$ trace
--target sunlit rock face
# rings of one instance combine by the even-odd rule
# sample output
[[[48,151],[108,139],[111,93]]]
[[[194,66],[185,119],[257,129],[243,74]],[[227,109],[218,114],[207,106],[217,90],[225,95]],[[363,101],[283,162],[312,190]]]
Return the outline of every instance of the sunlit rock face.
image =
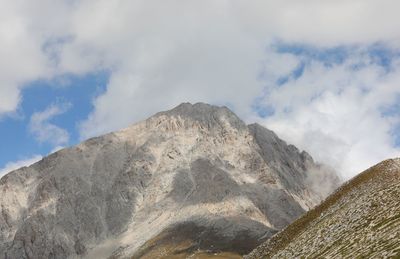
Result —
[[[76,146],[58,151],[35,164],[9,173],[0,180],[0,258],[103,258],[132,257],[155,258],[170,255],[184,256],[197,253],[205,255],[217,253],[225,254],[233,257],[247,253],[321,201],[339,182],[335,174],[314,162],[311,156],[284,142],[271,131],[257,124],[247,125],[228,109],[201,103],[195,104],[184,103],[171,110],[159,113],[126,129],[88,140]],[[321,193],[321,184],[316,187],[315,183],[329,183]]]

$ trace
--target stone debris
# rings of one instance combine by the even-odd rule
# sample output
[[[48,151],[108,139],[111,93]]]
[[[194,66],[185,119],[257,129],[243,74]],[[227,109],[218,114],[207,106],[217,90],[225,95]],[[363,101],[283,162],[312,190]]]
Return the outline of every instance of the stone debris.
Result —
[[[359,175],[340,188],[321,205],[312,210],[281,232],[257,248],[245,258],[400,258],[400,159],[392,159],[383,162]],[[296,222],[308,222],[305,226],[294,231]],[[285,239],[281,237],[291,234],[293,238]],[[313,216],[321,210],[324,211],[317,216]],[[324,203],[329,204],[324,207]]]

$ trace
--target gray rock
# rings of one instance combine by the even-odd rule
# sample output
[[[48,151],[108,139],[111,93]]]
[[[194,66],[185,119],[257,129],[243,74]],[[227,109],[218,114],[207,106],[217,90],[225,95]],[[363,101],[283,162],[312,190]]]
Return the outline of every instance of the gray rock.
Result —
[[[172,233],[193,229],[188,238],[197,244],[183,253],[190,253],[197,249],[242,254],[250,250],[317,204],[324,196],[310,184],[309,178],[334,180],[333,188],[337,179],[330,171],[321,170],[308,154],[282,141],[272,132],[256,124],[248,126],[226,107],[218,107],[200,103],[194,105],[185,103],[169,111],[159,113],[126,129],[88,140],[74,147],[64,149],[52,154],[35,164],[12,172],[0,179],[0,258],[71,258],[128,257],[146,250],[149,240]],[[251,241],[246,245],[240,243],[244,236]],[[318,169],[318,174],[310,174]]]

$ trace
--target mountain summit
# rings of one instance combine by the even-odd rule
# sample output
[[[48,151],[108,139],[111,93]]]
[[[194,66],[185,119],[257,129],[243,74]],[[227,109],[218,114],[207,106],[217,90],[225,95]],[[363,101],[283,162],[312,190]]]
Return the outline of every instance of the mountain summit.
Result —
[[[0,258],[64,258],[68,257],[107,258],[158,258],[171,255],[183,257],[194,254],[218,253],[232,257],[247,253],[320,202],[322,198],[338,184],[337,176],[322,166],[315,163],[309,154],[300,151],[292,145],[288,145],[273,132],[257,124],[247,125],[226,107],[219,107],[201,103],[194,104],[184,103],[171,110],[158,113],[148,119],[117,132],[90,139],[74,147],[64,149],[52,154],[33,165],[9,173],[0,179]],[[332,183],[322,188],[322,183]]]

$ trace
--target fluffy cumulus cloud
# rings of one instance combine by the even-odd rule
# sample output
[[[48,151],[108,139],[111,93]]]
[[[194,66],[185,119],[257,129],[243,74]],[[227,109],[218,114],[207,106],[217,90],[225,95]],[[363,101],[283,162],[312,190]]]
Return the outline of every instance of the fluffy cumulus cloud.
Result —
[[[69,139],[69,133],[64,129],[52,123],[51,120],[56,116],[65,113],[72,105],[68,103],[64,103],[62,104],[53,104],[43,111],[34,113],[31,117],[29,125],[29,129],[31,133],[40,143],[47,142],[55,146],[54,151],[61,149],[60,145],[64,145],[68,143]]]
[[[398,104],[400,93],[400,56],[393,56],[392,64],[383,64],[372,56],[368,50],[356,49],[351,49],[351,52],[346,54],[343,61],[331,63],[324,58],[320,60],[302,55],[297,56],[303,63],[303,71],[297,76],[288,77],[284,83],[277,85],[269,81],[268,93],[262,101],[264,105],[273,107],[274,111],[269,117],[259,120],[272,129],[276,131],[285,139],[311,152],[317,160],[322,161],[334,167],[346,178],[365,168],[386,158],[400,156],[400,148],[395,146],[395,138],[392,131],[400,123],[400,115],[390,109]]]
[[[79,126],[82,138],[114,130],[146,117],[160,110],[168,109],[184,101],[195,102],[199,101],[227,105],[247,120],[259,120],[288,140],[311,152],[317,159],[339,168],[342,173],[348,176],[380,159],[398,154],[399,149],[394,146],[393,127],[398,124],[398,116],[384,111],[394,105],[399,89],[399,62],[396,56],[390,56],[390,64],[383,64],[370,53],[369,47],[379,43],[386,50],[395,52],[400,49],[400,20],[397,13],[400,7],[398,0],[347,0],[323,1],[318,0],[252,1],[227,0],[181,1],[139,1],[111,0],[53,1],[48,0],[28,1],[0,0],[3,7],[0,13],[0,53],[3,58],[0,62],[0,115],[14,111],[21,99],[20,90],[30,80],[51,78],[66,74],[84,74],[89,72],[107,70],[110,76],[106,91],[93,101],[94,110]],[[342,46],[347,50],[339,60],[327,60],[326,53]],[[286,44],[308,49],[307,53],[289,48],[283,51],[279,46]],[[260,118],[254,110],[268,109],[268,117]],[[43,124],[60,133],[53,124]]]
[[[190,1],[183,3],[179,1],[161,3],[132,1],[129,3],[102,1],[95,5],[89,1],[79,6],[75,16],[77,27],[75,40],[64,49],[69,53],[78,53],[87,46],[97,46],[86,54],[93,63],[93,57],[102,57],[106,64],[112,64],[113,71],[107,91],[94,102],[95,110],[81,126],[82,135],[86,137],[125,126],[135,120],[141,119],[161,109],[165,109],[184,101],[204,101],[228,105],[242,116],[246,117],[255,98],[264,91],[264,86],[257,78],[265,65],[268,69],[267,74],[274,76],[284,72],[297,63],[296,58],[289,55],[278,54],[270,47],[276,40],[309,44],[321,47],[329,47],[341,44],[369,44],[383,40],[392,46],[398,43],[397,23],[396,14],[391,10],[397,4],[393,1],[387,2],[392,8],[385,8],[385,16],[376,13],[376,1],[356,1],[352,3],[345,1],[303,1],[283,1],[279,4],[268,1],[257,1],[251,4],[241,1]],[[374,23],[370,29],[364,29],[376,19],[382,21],[378,27]],[[83,23],[84,19],[91,21]]]
[[[14,1],[0,0],[1,9],[0,10],[0,112],[0,118],[6,114],[14,112],[17,108],[22,98],[20,94],[22,88],[32,80],[51,78],[56,73],[53,64],[54,62],[45,49],[46,42],[59,35],[61,31],[57,33],[62,26],[58,26],[62,14],[57,14],[53,11],[64,9],[49,1],[40,1],[36,2],[26,1]]]

